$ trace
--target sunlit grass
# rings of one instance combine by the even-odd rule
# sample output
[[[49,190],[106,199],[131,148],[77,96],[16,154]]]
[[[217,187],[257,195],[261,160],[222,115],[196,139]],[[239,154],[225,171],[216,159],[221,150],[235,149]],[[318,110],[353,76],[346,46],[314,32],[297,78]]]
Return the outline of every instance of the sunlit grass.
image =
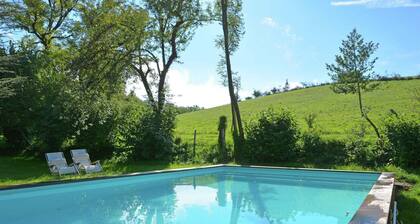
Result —
[[[111,164],[106,161],[103,162],[103,172],[92,174],[68,175],[62,175],[61,177],[57,175],[51,175],[48,169],[46,162],[40,159],[35,158],[15,157],[0,157],[0,188],[3,187],[16,185],[62,180],[73,180],[91,178],[95,177],[110,176],[139,172],[169,169],[184,168],[204,165],[206,164],[177,164],[155,161],[144,161],[122,166],[119,166]]]
[[[356,95],[348,95],[336,94],[332,92],[329,86],[317,87],[292,91],[240,102],[240,108],[243,119],[245,123],[253,118],[259,112],[270,107],[274,109],[279,108],[283,105],[295,114],[299,127],[303,130],[308,129],[304,119],[309,113],[315,113],[317,117],[315,123],[316,128],[320,130],[323,138],[328,139],[346,139],[359,125],[361,120]],[[420,79],[416,80],[410,80],[382,82],[380,89],[370,92],[364,94],[364,103],[370,110],[369,114],[372,119],[379,127],[383,127],[384,118],[389,114],[390,108],[401,114],[416,114],[420,106],[415,101],[414,90],[419,88],[420,84]],[[217,144],[217,126],[219,117],[223,115],[227,116],[229,123],[231,113],[229,105],[178,115],[175,135],[181,138],[183,141],[191,143],[193,139],[194,128],[197,130],[197,144],[205,146]],[[227,142],[232,142],[231,134],[227,133]],[[368,134],[373,137],[373,131],[368,128]]]

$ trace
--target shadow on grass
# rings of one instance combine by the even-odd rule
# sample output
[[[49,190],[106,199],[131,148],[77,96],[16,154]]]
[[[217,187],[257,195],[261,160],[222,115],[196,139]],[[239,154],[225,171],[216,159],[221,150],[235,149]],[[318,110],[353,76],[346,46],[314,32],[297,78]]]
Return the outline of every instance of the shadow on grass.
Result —
[[[401,221],[404,223],[416,224],[420,224],[420,203],[419,199],[417,199],[416,200],[415,192],[410,193],[408,192],[401,192],[397,197],[397,203],[399,213],[398,215],[399,221]],[[417,198],[420,196],[419,192],[417,192]],[[420,185],[416,187],[420,190]]]
[[[24,157],[0,157],[0,170],[3,172],[0,172],[0,180],[6,179],[15,180],[19,180],[32,179],[47,175],[49,174],[49,172],[47,164],[41,160],[36,158]]]

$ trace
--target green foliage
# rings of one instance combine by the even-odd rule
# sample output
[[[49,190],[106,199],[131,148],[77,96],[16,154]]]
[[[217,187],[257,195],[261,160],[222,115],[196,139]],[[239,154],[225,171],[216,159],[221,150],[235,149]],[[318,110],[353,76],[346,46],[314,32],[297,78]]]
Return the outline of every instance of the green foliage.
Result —
[[[216,164],[225,163],[224,159],[220,153],[219,147],[216,143],[211,146],[203,145],[197,145],[196,152],[197,150],[197,156],[196,160],[202,163],[207,163]],[[226,161],[232,161],[233,159],[233,149],[232,145],[226,145]]]
[[[9,147],[17,153],[27,149],[32,154],[48,151],[55,151],[73,147],[88,148],[95,157],[111,156],[113,150],[123,148],[130,150],[131,128],[138,124],[140,119],[140,102],[131,100],[132,105],[128,106],[123,103],[126,99],[123,95],[125,87],[125,82],[128,77],[127,68],[135,50],[145,41],[146,11],[135,6],[121,2],[110,0],[99,2],[87,1],[79,2],[75,1],[53,2],[41,1],[27,1],[7,4],[0,11],[5,16],[0,19],[6,22],[7,28],[17,28],[34,35],[22,38],[17,48],[6,56],[13,57],[13,63],[8,63],[7,70],[2,67],[1,71],[7,71],[10,78],[23,77],[25,81],[16,86],[14,95],[0,100],[3,107],[1,111],[0,125]],[[36,42],[40,42],[44,46],[40,48]],[[73,11],[77,4],[78,11]]]
[[[246,145],[247,151],[246,153],[248,161],[253,162],[279,162],[294,161],[297,154],[297,144],[299,131],[294,116],[286,109],[283,108],[278,111],[274,111],[273,109],[269,109],[260,113],[259,117],[254,121],[249,123],[246,128],[247,137],[246,140]]]
[[[316,121],[317,114],[316,114],[312,112],[308,114],[304,119],[309,129],[314,129],[315,125],[315,121]]]
[[[231,54],[235,52],[239,48],[239,44],[242,37],[245,33],[245,30],[242,9],[242,0],[226,0],[227,8],[227,21],[229,34],[228,35],[228,49]],[[212,17],[222,25],[222,5],[220,0],[218,0],[215,5]],[[225,50],[224,37],[220,35],[216,40],[216,46],[221,49]]]
[[[0,8],[1,22],[10,29],[16,29],[23,30],[35,36],[46,49],[52,48],[54,40],[60,40],[64,38],[69,34],[66,31],[70,28],[71,20],[67,18],[74,12],[79,0],[67,0],[63,1],[55,0],[48,1],[42,0],[11,1],[10,1],[1,0],[0,3],[1,7]]]
[[[348,156],[347,153],[348,153],[343,142],[338,140],[326,140],[322,139],[318,132],[314,131],[309,131],[303,133],[301,137],[302,147],[300,153],[300,158],[304,161],[309,163],[322,164],[344,164]]]
[[[385,132],[388,139],[392,147],[396,154],[396,163],[402,166],[413,168],[420,168],[420,124],[418,116],[409,117],[407,116],[401,117],[397,117],[393,116],[388,118],[385,127]]]
[[[172,156],[171,160],[175,162],[185,163],[193,161],[192,148],[189,144],[185,143],[184,144],[180,138],[175,138],[174,142],[174,146],[172,152]]]
[[[371,42],[365,42],[362,36],[354,28],[351,33],[347,37],[347,39],[342,41],[342,45],[339,49],[341,54],[335,56],[335,64],[328,64],[326,65],[329,75],[333,82],[332,88],[335,93],[348,93],[355,94],[362,90],[368,91],[376,88],[378,84],[377,82],[373,83],[371,81],[377,77],[373,71],[375,62],[377,61],[377,58],[371,58],[374,53],[378,48],[379,44]]]
[[[142,115],[138,123],[133,128],[128,140],[129,144],[133,147],[134,153],[136,159],[170,159],[173,145],[173,130],[175,126],[175,112],[168,107],[160,114],[158,114],[151,108],[147,108]]]
[[[134,53],[144,42],[146,38],[145,30],[148,19],[146,11],[135,6],[119,1],[107,0],[96,4],[89,1],[80,6],[80,14],[81,20],[74,24],[74,34],[70,42],[75,48],[71,50],[74,56],[69,66],[71,70],[71,76],[78,78],[82,89],[86,91],[95,91],[116,93],[121,93],[126,80],[129,75],[129,67],[131,62],[135,56]]]
[[[355,29],[347,36],[347,40],[342,41],[342,47],[340,47],[340,55],[336,55],[335,64],[327,64],[326,67],[333,82],[332,87],[333,91],[337,93],[352,94],[357,94],[358,96],[359,107],[361,115],[373,128],[378,138],[383,141],[383,139],[378,128],[370,118],[368,117],[369,109],[364,106],[362,100],[362,91],[371,91],[377,88],[380,82],[371,82],[378,77],[377,76],[374,71],[374,65],[378,58],[371,59],[372,55],[378,49],[379,44],[371,42],[366,43],[360,34]]]
[[[20,83],[26,79],[24,77],[16,76],[13,70],[13,67],[17,66],[17,55],[15,55],[14,48],[13,44],[10,44],[9,49],[5,49],[4,47],[0,47],[0,99],[5,98],[16,95],[16,91],[17,85],[22,84]],[[1,105],[0,108],[1,111]],[[0,37],[1,39],[1,34]]]

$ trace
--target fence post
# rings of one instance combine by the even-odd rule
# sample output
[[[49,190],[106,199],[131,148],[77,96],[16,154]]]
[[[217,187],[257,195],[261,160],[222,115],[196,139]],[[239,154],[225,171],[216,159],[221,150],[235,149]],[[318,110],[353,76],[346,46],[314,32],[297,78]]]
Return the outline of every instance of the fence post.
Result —
[[[194,131],[194,135],[193,150],[193,162],[195,162],[196,150],[196,135],[197,133],[195,128]]]

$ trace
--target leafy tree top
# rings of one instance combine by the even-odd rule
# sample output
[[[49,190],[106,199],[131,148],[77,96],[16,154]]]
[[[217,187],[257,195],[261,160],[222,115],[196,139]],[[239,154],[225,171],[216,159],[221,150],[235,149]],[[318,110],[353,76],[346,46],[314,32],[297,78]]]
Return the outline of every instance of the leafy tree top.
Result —
[[[326,64],[326,67],[333,82],[332,88],[334,92],[338,93],[351,94],[357,93],[359,90],[370,91],[374,89],[378,86],[378,83],[371,83],[377,76],[374,71],[374,66],[378,58],[372,56],[378,48],[379,44],[371,41],[367,42],[363,39],[362,35],[358,33],[356,29],[353,29],[346,39],[342,41],[342,46],[339,48],[340,54],[335,56],[335,63],[331,64]]]

